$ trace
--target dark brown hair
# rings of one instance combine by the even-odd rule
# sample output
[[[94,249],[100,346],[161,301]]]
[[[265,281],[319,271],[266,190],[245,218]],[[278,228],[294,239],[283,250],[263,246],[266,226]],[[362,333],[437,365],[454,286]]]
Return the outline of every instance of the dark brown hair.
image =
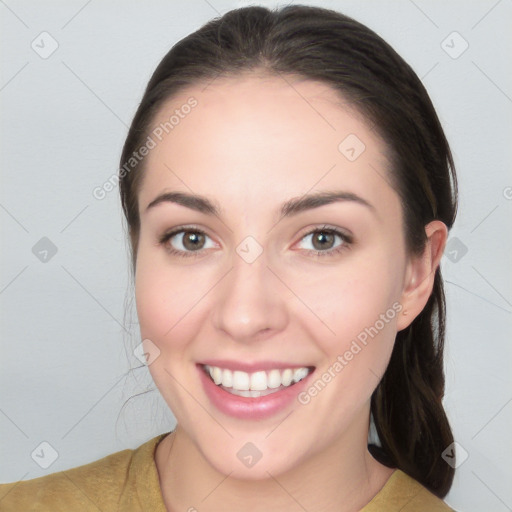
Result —
[[[150,132],[151,124],[165,101],[188,86],[209,82],[220,76],[237,76],[243,73],[262,72],[283,76],[292,75],[322,82],[332,87],[374,127],[387,145],[392,184],[401,198],[407,247],[411,253],[420,254],[426,241],[425,225],[436,218],[452,228],[457,208],[457,184],[452,155],[439,120],[427,92],[412,68],[380,37],[366,26],[336,11],[314,7],[295,5],[273,10],[262,7],[247,7],[233,10],[211,21],[173,46],[161,61],[151,77],[130,128],[121,157],[122,167],[144,143]],[[445,330],[445,300],[441,270],[437,268],[433,291],[425,307],[408,328],[398,332],[389,364],[371,399],[371,411],[381,446],[369,445],[370,452],[383,464],[401,469],[442,499],[450,490],[455,470],[442,459],[441,454],[454,440],[442,403],[444,384],[443,353]],[[143,160],[129,172],[120,171],[120,194],[131,238],[132,260],[135,269],[140,224],[137,197],[144,164]]]

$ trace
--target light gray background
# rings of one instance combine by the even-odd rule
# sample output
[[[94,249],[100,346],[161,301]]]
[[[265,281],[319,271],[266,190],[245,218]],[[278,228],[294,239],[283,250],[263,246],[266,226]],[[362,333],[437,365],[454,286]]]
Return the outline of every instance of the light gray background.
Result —
[[[117,421],[124,400],[153,387],[146,367],[128,373],[131,367],[142,366],[131,351],[140,341],[132,308],[127,251],[117,188],[98,201],[91,192],[115,174],[127,129],[151,72],[173,44],[211,18],[249,2],[218,0],[128,2],[119,0],[49,2],[0,0],[2,61],[0,87],[2,141],[0,214],[2,245],[0,283],[1,319],[0,432],[0,482],[29,479],[90,462],[121,449],[132,448],[174,426],[174,419],[156,390],[129,401]],[[424,82],[434,102],[454,152],[460,186],[460,210],[442,264],[448,303],[448,329],[446,355],[447,390],[445,402],[462,461],[446,501],[459,511],[512,510],[510,426],[512,422],[511,337],[512,300],[511,241],[512,186],[511,163],[512,65],[512,4],[511,0],[449,1],[338,1],[303,2],[337,9],[360,20],[384,37],[413,67]],[[43,236],[51,240],[58,252],[44,263],[31,250]],[[32,452],[51,454],[45,440],[59,455],[47,469],[42,469],[31,456]],[[58,49],[45,60],[31,47],[33,40],[41,52],[51,49],[45,30],[58,42]]]

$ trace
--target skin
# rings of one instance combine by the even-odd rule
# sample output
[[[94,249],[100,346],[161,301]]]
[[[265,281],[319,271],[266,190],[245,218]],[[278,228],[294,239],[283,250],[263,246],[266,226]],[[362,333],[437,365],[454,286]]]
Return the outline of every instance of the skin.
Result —
[[[446,225],[436,220],[425,227],[428,240],[423,254],[415,258],[406,251],[400,198],[389,184],[385,145],[367,123],[325,84],[291,77],[273,77],[255,73],[188,88],[168,101],[153,123],[156,127],[193,95],[199,104],[146,156],[144,178],[138,195],[141,226],[137,255],[135,289],[142,339],[149,339],[160,352],[149,368],[156,385],[177,419],[177,429],[159,444],[155,456],[163,498],[169,510],[223,510],[356,511],[368,504],[394,471],[378,463],[367,450],[370,398],[386,368],[397,332],[410,324],[426,305],[447,237]],[[200,382],[196,363],[213,357],[247,361],[276,360],[315,366],[318,376],[327,371],[363,329],[372,325],[396,302],[408,313],[398,314],[305,406],[294,400],[293,405],[264,421],[239,420],[221,413],[209,401]],[[279,207],[286,201],[313,191],[347,190],[367,200],[373,209],[353,201],[335,202],[279,220]],[[191,224],[207,233],[200,257],[175,257],[158,240],[167,230]],[[146,209],[155,196],[173,190],[205,195],[221,207],[221,217],[207,215],[177,204],[165,203]],[[354,242],[332,256],[314,256],[312,250],[335,250],[343,241],[337,237],[325,246],[314,245],[310,233],[326,224],[352,234]],[[349,161],[337,147],[350,134],[355,134],[367,147],[355,161]],[[236,253],[237,246],[250,234],[264,251],[251,265]],[[249,469],[235,455],[247,441],[255,444],[264,456]],[[166,244],[188,253],[182,232]]]

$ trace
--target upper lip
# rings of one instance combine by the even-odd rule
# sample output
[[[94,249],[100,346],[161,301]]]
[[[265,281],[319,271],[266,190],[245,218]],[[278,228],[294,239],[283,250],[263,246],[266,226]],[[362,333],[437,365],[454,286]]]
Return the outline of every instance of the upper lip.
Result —
[[[313,369],[313,365],[301,364],[297,364],[279,361],[272,361],[268,360],[255,362],[246,362],[223,359],[211,359],[200,362],[199,365],[205,365],[218,367],[235,371],[243,371],[249,373],[253,373],[259,371],[265,371],[275,369],[283,370],[288,368],[292,369],[305,367]]]

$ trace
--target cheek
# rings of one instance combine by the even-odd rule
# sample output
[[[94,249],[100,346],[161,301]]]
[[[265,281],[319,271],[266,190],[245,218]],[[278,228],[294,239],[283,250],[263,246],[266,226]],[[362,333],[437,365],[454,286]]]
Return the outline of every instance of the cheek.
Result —
[[[192,309],[195,302],[197,302],[198,288],[186,278],[186,272],[180,272],[176,269],[171,269],[161,265],[156,258],[146,257],[143,249],[138,257],[135,281],[135,292],[137,313],[140,325],[141,335],[144,338],[154,339],[157,344],[161,344],[166,339],[176,339],[175,333],[188,322],[182,321]]]
[[[401,296],[401,265],[395,253],[394,258],[389,258],[384,253],[364,259],[355,260],[349,264],[331,268],[320,277],[318,272],[315,277],[303,278],[297,294],[304,297],[304,303],[311,305],[311,309],[325,326],[321,338],[326,352],[331,353],[335,349],[341,348],[368,328],[377,324],[378,329],[386,332],[394,328],[400,307],[399,300]],[[384,315],[385,326],[382,325],[382,315]]]
[[[156,345],[159,354],[148,367],[153,380],[172,411],[181,418],[183,410],[187,410],[187,395],[183,393],[180,382],[192,382],[195,377],[195,366],[183,364],[183,357],[190,341],[196,334],[195,330],[199,322],[193,321],[194,305],[204,292],[191,285],[185,272],[170,268],[158,261],[158,256],[145,251],[142,246],[138,255],[135,279],[135,289],[136,305],[142,340],[151,340],[150,346]]]
[[[393,348],[397,330],[396,326],[402,307],[400,303],[402,262],[396,253],[392,256],[383,250],[355,259],[350,264],[333,269],[322,278],[303,283],[301,288],[305,302],[314,305],[313,310],[322,321],[325,327],[316,319],[305,321],[302,328],[306,330],[324,354],[324,362],[319,370],[317,378],[324,382],[329,381],[324,392],[319,393],[318,389],[324,389],[322,382],[316,384],[303,399],[316,401],[311,396],[322,395],[313,407],[326,407],[333,403],[337,404],[334,423],[341,422],[369,399],[385,371]]]
[[[304,322],[303,329],[307,329],[311,337],[322,351],[325,357],[315,379],[300,398],[302,403],[312,407],[310,416],[321,418],[323,411],[330,410],[330,420],[319,427],[333,435],[369,400],[387,367],[396,335],[396,323],[402,309],[400,302],[400,266],[384,258],[371,260],[371,264],[352,265],[346,275],[341,269],[317,281],[315,286],[310,288],[305,302],[316,305],[315,312],[330,330],[325,329],[317,320]],[[303,287],[305,294],[308,287]]]

